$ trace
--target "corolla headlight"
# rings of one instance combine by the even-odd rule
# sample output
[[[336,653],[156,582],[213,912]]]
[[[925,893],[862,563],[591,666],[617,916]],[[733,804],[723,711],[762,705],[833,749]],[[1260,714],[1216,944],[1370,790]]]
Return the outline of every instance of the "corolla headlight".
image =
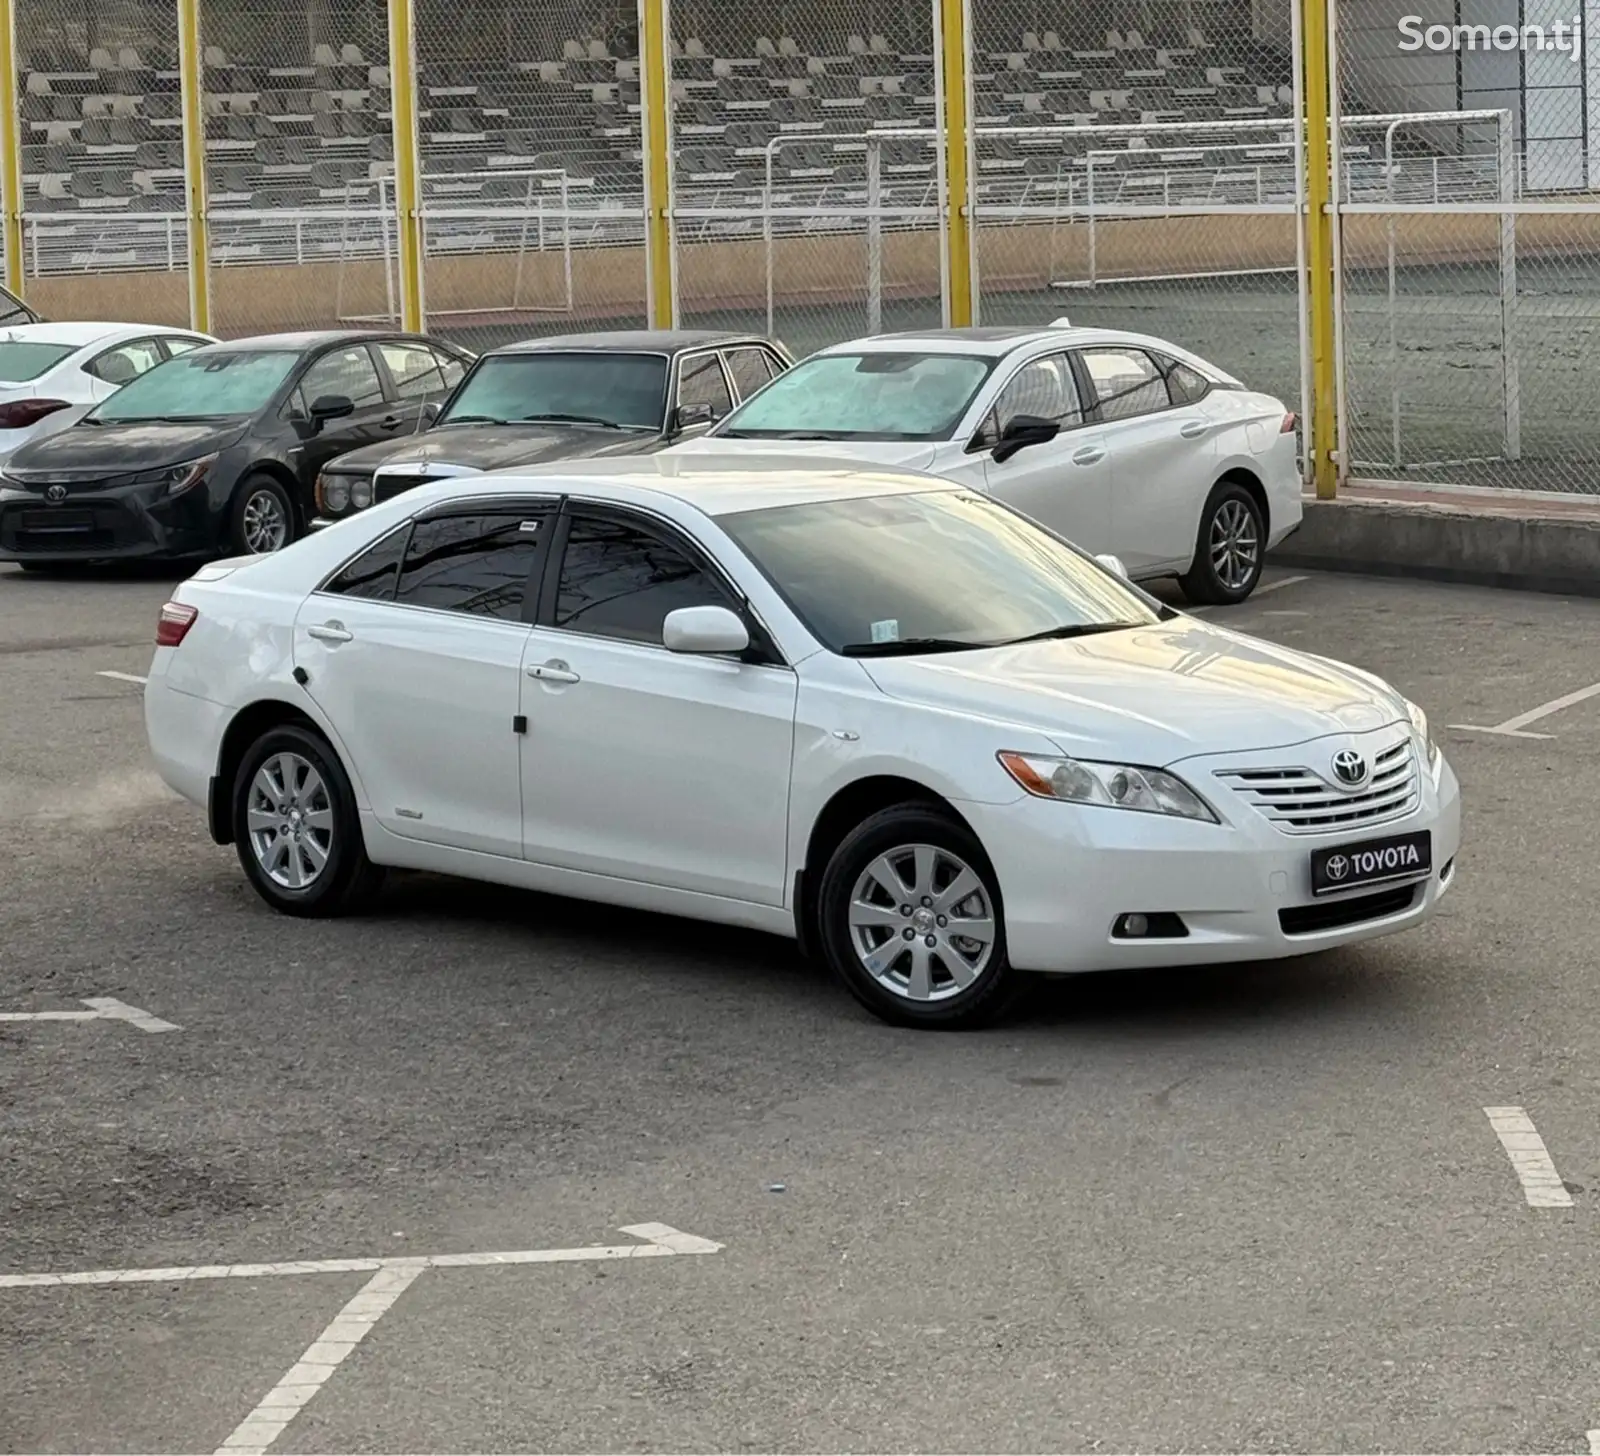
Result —
[[[346,478],[338,476],[320,475],[316,485],[316,496],[319,507],[328,514],[338,514],[346,510],[350,503],[350,482]]]
[[[175,465],[138,473],[132,477],[131,483],[135,485],[152,485],[164,487],[163,494],[168,497],[177,495],[191,488],[203,480],[218,458],[215,453],[207,456]]]
[[[1437,767],[1441,754],[1439,746],[1432,735],[1427,715],[1418,705],[1406,700],[1405,705],[1411,724],[1419,742],[1423,747],[1428,768],[1431,772]]]
[[[352,508],[357,510],[368,508],[373,504],[374,494],[374,481],[370,478],[362,478],[351,481],[349,489],[349,501]]]
[[[1034,796],[1066,802],[1132,810],[1218,823],[1217,815],[1185,782],[1160,769],[1121,764],[1083,761],[1067,757],[1048,757],[1010,752],[998,753],[999,762],[1023,789]]]

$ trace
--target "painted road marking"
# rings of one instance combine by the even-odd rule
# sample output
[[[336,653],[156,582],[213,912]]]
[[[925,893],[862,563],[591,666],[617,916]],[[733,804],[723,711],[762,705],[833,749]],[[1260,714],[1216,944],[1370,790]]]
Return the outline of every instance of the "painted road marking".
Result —
[[[1510,737],[1547,740],[1553,738],[1553,734],[1522,731],[1530,724],[1550,715],[1600,695],[1600,682],[1550,701],[1493,727],[1465,724],[1450,724],[1450,728]]]
[[[1517,1174],[1529,1206],[1539,1208],[1572,1206],[1573,1201],[1555,1168],[1544,1143],[1522,1107],[1489,1107],[1484,1109]]]
[[[1600,1428],[1586,1432],[1590,1452],[1590,1456],[1600,1456]]]
[[[0,1012],[0,1022],[113,1020],[125,1022],[145,1032],[154,1033],[180,1030],[181,1027],[114,998],[98,997],[85,999],[84,1005],[91,1009],[80,1011],[51,1011],[27,1013],[13,1012]]]
[[[97,672],[97,675],[110,679],[143,686],[148,682],[145,676],[112,670],[102,670]]]
[[[1302,575],[1293,575],[1260,584],[1246,601],[1234,605],[1241,607],[1249,605],[1260,597],[1281,589],[1307,581],[1309,577]],[[1208,613],[1220,609],[1216,606],[1201,606],[1190,609],[1191,615]]]
[[[468,1254],[316,1260],[246,1265],[225,1265],[0,1275],[0,1289],[148,1283],[359,1272],[372,1272],[371,1278],[219,1447],[215,1456],[262,1456],[378,1321],[421,1274],[429,1269],[503,1266],[711,1254],[723,1249],[719,1243],[656,1222],[623,1227],[619,1231],[641,1242],[623,1245]]]

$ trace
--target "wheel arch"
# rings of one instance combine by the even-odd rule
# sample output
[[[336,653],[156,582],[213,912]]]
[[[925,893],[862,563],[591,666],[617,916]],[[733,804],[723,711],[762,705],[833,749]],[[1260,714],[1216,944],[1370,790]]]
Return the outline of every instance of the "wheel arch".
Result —
[[[250,745],[266,732],[282,726],[301,726],[326,740],[327,736],[321,725],[302,709],[284,700],[268,698],[255,701],[240,710],[229,723],[221,740],[216,767],[208,790],[208,828],[215,843],[231,844],[236,836],[233,821],[234,780],[241,762]],[[330,743],[330,751],[337,752]]]
[[[309,517],[299,480],[293,471],[281,462],[270,458],[254,460],[240,472],[228,497],[228,510],[231,511],[241,492],[252,479],[263,475],[272,480],[283,488],[288,498],[295,520],[297,534],[304,534]]]
[[[1240,485],[1250,494],[1261,513],[1264,527],[1264,537],[1271,534],[1271,507],[1264,484],[1259,475],[1250,467],[1240,464],[1234,464],[1225,469],[1218,477],[1213,486],[1213,491],[1219,486],[1232,483]]]

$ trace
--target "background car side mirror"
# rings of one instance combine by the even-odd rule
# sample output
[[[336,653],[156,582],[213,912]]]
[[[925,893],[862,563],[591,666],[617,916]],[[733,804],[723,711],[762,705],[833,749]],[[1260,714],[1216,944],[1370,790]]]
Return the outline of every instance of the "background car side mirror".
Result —
[[[354,412],[354,405],[352,400],[344,396],[330,394],[317,397],[310,405],[310,421],[314,431],[319,430],[330,421],[351,416]]]
[[[663,645],[670,651],[689,654],[719,654],[743,652],[751,645],[747,627],[734,612],[724,606],[706,605],[676,609],[666,615],[663,624]]]
[[[431,427],[438,421],[443,405],[437,401],[431,401],[423,404],[419,413],[419,428],[426,429]]]
[[[1124,581],[1130,580],[1127,568],[1119,556],[1107,553],[1108,554],[1097,554],[1095,560],[1104,568]]]
[[[688,429],[702,425],[709,426],[715,422],[716,416],[712,406],[706,402],[697,404],[681,405],[675,411],[673,422],[673,433],[681,433]]]
[[[1059,434],[1060,428],[1059,422],[1033,416],[1017,415],[1008,422],[992,452],[992,458],[999,464],[1027,446],[1050,442]]]

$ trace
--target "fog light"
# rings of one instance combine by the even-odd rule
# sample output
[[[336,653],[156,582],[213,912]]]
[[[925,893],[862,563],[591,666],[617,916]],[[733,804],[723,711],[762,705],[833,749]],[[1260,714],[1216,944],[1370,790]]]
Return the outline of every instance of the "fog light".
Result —
[[[1112,939],[1153,939],[1164,940],[1188,938],[1189,931],[1181,916],[1171,912],[1129,912],[1118,916],[1112,926]]]
[[[1112,934],[1134,938],[1146,936],[1149,928],[1148,918],[1142,914],[1124,914],[1118,919]]]

